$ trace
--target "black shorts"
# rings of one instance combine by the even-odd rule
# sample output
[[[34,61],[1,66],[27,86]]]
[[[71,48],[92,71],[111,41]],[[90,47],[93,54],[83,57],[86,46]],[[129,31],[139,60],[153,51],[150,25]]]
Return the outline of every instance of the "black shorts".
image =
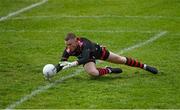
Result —
[[[100,54],[101,54],[99,58],[96,58],[102,60],[107,60],[110,54],[110,52],[105,48],[107,47],[101,47],[101,51]]]
[[[82,65],[84,65],[89,62],[93,62],[96,63],[96,59],[103,60],[107,60],[110,54],[110,52],[105,48],[107,47],[101,47],[101,49],[99,53],[97,54],[99,55],[93,55],[95,56],[91,55],[88,61],[84,64]]]

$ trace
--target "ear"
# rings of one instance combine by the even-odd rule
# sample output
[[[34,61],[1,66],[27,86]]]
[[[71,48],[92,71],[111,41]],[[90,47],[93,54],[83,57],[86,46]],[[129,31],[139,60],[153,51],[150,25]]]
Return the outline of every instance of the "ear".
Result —
[[[75,40],[78,41],[78,38],[76,36]]]
[[[79,40],[79,38],[76,37],[75,40],[77,43]]]
[[[78,37],[76,37],[76,40],[79,41],[81,39]]]

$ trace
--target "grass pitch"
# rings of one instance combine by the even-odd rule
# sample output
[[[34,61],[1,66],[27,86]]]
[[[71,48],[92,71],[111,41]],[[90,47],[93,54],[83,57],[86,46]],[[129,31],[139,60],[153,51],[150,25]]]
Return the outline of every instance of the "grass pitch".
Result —
[[[47,3],[15,16],[0,22],[0,105],[2,109],[6,108],[15,103],[14,107],[19,109],[28,108],[43,108],[47,109],[60,108],[87,108],[91,109],[96,108],[102,109],[103,108],[115,109],[122,108],[143,108],[147,109],[156,108],[180,108],[180,62],[180,5],[180,0],[153,0],[149,1],[141,0],[58,0],[49,0]],[[116,65],[104,62],[96,64],[99,67],[109,66],[120,67],[125,71],[119,75],[108,75],[98,78],[92,78],[83,71],[82,67],[74,68],[68,70],[62,71],[52,79],[52,82],[45,81],[42,76],[42,69],[44,65],[48,63],[57,64],[59,60],[59,57],[64,49],[64,37],[67,32],[73,32],[77,35],[85,37],[106,46],[110,50],[117,53],[126,48],[136,44],[144,42],[162,31],[166,31],[167,33],[155,41],[149,44],[123,53],[122,55],[133,57],[140,60],[144,63],[155,66],[159,69],[160,74],[154,75],[142,70],[121,65]],[[39,0],[8,0],[0,0],[0,16],[5,16],[10,13],[37,2],[39,2]],[[19,104],[14,102],[19,102],[26,96],[37,90],[53,83],[53,86],[38,93]],[[72,77],[62,80],[62,78],[72,74],[78,74]],[[72,62],[75,58],[70,59]]]

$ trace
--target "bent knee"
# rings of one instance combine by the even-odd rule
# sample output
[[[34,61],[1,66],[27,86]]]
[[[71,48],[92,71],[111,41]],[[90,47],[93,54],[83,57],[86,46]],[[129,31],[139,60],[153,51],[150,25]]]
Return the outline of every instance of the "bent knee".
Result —
[[[89,75],[94,76],[99,76],[99,74],[98,70],[88,70],[90,71],[86,71]]]

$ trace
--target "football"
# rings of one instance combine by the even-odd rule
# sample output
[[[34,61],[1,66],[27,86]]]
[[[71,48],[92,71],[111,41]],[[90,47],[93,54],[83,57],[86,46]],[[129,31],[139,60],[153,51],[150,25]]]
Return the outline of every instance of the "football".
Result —
[[[51,77],[55,75],[56,73],[56,67],[52,64],[46,64],[43,68],[43,75],[46,77]]]

